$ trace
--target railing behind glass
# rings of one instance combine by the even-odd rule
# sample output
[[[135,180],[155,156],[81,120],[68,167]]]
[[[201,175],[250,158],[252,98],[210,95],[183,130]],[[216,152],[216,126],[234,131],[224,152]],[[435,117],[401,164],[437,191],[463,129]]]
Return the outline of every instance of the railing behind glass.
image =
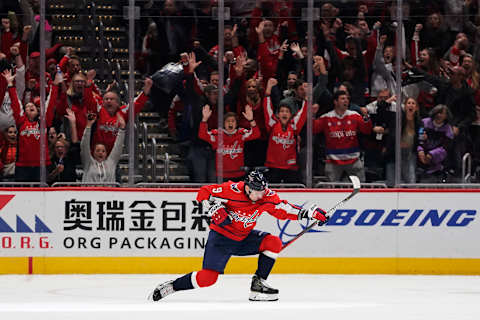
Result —
[[[147,166],[148,162],[147,155],[147,147],[145,142],[143,142],[141,143],[142,155],[142,163],[143,177],[143,181],[146,182],[148,178],[147,177]]]
[[[121,187],[120,183],[116,182],[57,182],[52,185],[52,187]]]
[[[157,155],[157,145],[156,140],[153,136],[151,140],[151,145],[152,149],[151,156],[149,159],[151,159],[151,176],[152,182],[156,182],[157,176],[156,177]]]
[[[468,183],[471,176],[472,157],[470,153],[467,153],[463,156],[462,161],[462,176],[463,182]]]
[[[315,184],[314,188],[333,188],[331,189],[338,188],[352,188],[352,184],[348,182],[319,182]],[[387,185],[384,183],[362,183],[361,186],[362,188],[373,189],[378,189],[387,188]]]
[[[476,189],[480,188],[480,184],[468,183],[431,183],[433,184],[427,183],[418,183],[414,184],[400,184],[399,187],[401,188],[416,189],[414,188],[423,189]]]
[[[168,152],[165,153],[164,168],[164,182],[167,183],[169,182],[170,170],[170,157]]]
[[[135,186],[139,188],[199,188],[207,184],[203,183],[137,183]]]
[[[305,188],[307,187],[303,184],[295,183],[270,183],[268,184],[269,188],[274,189],[291,188]]]
[[[39,182],[0,182],[0,187],[15,188],[31,187],[32,188],[45,187],[47,186]]]

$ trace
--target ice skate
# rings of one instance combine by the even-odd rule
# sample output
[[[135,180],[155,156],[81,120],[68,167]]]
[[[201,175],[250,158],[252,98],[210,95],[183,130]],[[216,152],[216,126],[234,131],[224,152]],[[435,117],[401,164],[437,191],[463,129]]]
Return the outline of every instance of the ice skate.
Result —
[[[266,283],[266,281],[260,278],[255,274],[252,279],[249,300],[252,301],[278,301],[278,296],[279,290],[271,287]]]
[[[175,291],[173,287],[173,281],[168,281],[159,285],[149,294],[148,299],[148,300],[153,301],[158,301],[163,298],[175,292]]]

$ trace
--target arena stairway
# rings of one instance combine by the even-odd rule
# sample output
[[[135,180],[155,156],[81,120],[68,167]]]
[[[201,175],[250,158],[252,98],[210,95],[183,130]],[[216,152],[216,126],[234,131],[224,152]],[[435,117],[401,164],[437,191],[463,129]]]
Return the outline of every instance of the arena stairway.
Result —
[[[188,175],[188,171],[184,162],[184,158],[186,154],[186,149],[183,145],[178,143],[168,135],[168,129],[157,112],[149,111],[143,111],[138,114],[135,132],[139,135],[136,137],[137,145],[137,155],[135,158],[135,165],[136,169],[135,182],[152,183],[188,183],[190,179]],[[121,182],[124,183],[128,181],[128,154],[125,153],[122,157],[119,165],[121,172]]]
[[[51,0],[47,7],[47,16],[53,27],[53,37],[54,43],[62,43],[66,46],[71,46],[79,57],[84,71],[91,69],[97,70],[97,76],[95,82],[100,89],[104,90],[108,84],[115,80],[119,84],[118,88],[123,101],[128,100],[128,79],[129,75],[128,64],[128,24],[123,15],[123,6],[128,2],[120,1],[97,0],[93,1],[83,0]],[[136,147],[134,167],[135,168],[134,179],[135,183],[189,182],[188,172],[183,160],[185,153],[184,147],[176,142],[168,135],[165,120],[161,120],[159,114],[152,110],[151,105],[148,104],[136,118],[135,127],[135,141]],[[119,164],[120,172],[120,183],[128,183],[128,137],[126,137],[125,147]],[[142,75],[135,70],[135,96],[141,92],[143,85]],[[141,137],[146,133],[146,138]]]

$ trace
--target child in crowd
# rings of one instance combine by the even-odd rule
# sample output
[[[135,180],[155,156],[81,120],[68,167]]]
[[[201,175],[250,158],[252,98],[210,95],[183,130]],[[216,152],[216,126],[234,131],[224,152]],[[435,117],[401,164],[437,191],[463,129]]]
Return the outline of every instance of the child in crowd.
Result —
[[[247,105],[244,112],[242,113],[246,120],[250,123],[251,129],[238,128],[238,122],[236,114],[231,112],[225,114],[224,118],[223,141],[223,149],[220,151],[223,157],[223,165],[222,176],[233,181],[242,181],[245,175],[245,171],[241,169],[244,165],[244,145],[245,141],[257,140],[260,136],[260,131],[256,124],[253,115],[252,107]],[[218,143],[219,129],[208,131],[208,126],[207,122],[213,112],[208,105],[204,105],[202,112],[202,121],[199,127],[199,138],[206,141],[211,144],[214,150],[218,150]],[[219,170],[219,165],[217,160],[216,166],[217,170],[217,177]]]
[[[306,120],[306,101],[304,100],[301,108],[294,116],[292,113],[292,107],[288,98],[280,101],[277,114],[274,114],[272,103],[270,96],[271,90],[277,83],[276,79],[270,78],[267,83],[267,87],[264,100],[264,109],[267,132],[269,133],[269,140],[266,159],[265,166],[269,168],[268,174],[268,180],[274,183],[294,183],[299,181],[297,158],[297,138]]]

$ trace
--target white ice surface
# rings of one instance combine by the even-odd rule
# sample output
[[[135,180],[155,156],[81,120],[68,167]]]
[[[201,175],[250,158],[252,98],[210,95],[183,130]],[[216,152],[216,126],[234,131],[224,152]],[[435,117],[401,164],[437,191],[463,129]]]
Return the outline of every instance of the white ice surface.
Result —
[[[282,275],[274,274],[269,277],[269,285],[280,289],[280,300],[276,302],[248,302],[250,275],[222,275],[213,287],[174,293],[158,303],[146,302],[147,293],[158,283],[175,278],[175,275],[66,275],[0,276],[0,320],[80,319],[85,320],[141,320],[152,319],[167,320],[190,319],[220,319],[224,320],[283,319],[299,320],[316,319],[348,319],[391,320],[396,319],[449,320],[480,319],[480,276],[399,276],[373,275]]]

